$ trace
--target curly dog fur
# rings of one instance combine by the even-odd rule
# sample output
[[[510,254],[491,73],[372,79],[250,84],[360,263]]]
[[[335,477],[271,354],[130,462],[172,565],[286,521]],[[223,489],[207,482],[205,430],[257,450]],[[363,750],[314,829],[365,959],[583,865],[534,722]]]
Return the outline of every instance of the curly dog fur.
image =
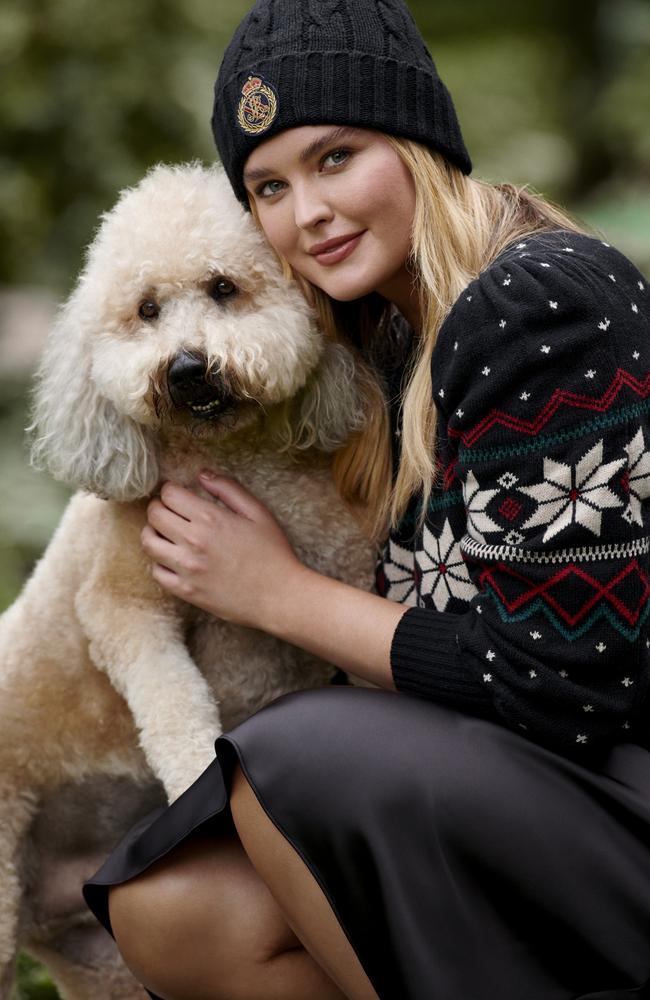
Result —
[[[33,463],[77,488],[45,553],[18,598],[0,620],[0,999],[8,997],[17,947],[25,947],[48,964],[67,1000],[144,996],[121,964],[112,942],[82,904],[81,885],[130,825],[160,802],[175,800],[213,760],[215,738],[282,693],[329,683],[336,668],[262,632],[226,623],[168,595],[154,580],[139,541],[147,502],[168,478],[198,491],[196,472],[205,465],[236,478],[276,515],[301,560],[320,572],[370,590],[377,552],[333,487],[331,456],[364,421],[352,355],[341,345],[325,341],[298,287],[289,281],[249,215],[234,198],[222,169],[194,163],[175,167],[156,166],[102,218],[77,285],[60,312],[37,371],[31,431]]]

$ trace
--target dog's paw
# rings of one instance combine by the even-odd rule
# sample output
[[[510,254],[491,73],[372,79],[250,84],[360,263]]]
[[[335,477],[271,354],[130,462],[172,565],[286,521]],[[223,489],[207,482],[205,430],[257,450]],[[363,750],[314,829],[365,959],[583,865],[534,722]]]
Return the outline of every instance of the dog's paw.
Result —
[[[186,754],[163,782],[169,805],[176,800],[196,782],[210,765],[214,763],[216,757],[214,746],[214,741],[212,738],[202,752],[195,752],[189,760]]]

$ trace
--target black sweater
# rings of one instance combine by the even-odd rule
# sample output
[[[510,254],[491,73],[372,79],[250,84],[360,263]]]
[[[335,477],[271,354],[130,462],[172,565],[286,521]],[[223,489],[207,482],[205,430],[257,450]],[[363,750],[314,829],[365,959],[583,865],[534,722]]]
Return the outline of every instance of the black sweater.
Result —
[[[414,497],[398,528],[391,532],[377,566],[376,583],[379,594],[410,606],[397,625],[389,654],[396,690],[443,702],[465,712],[490,717],[553,750],[588,761],[621,740],[650,746],[649,511],[650,480],[650,289],[645,278],[625,256],[597,238],[562,231],[531,237],[508,248],[462,292],[441,327],[432,360],[432,391],[438,413],[438,455],[444,482],[431,495],[424,532],[415,536],[414,525],[421,497]],[[399,454],[400,420],[396,413],[402,364],[392,405],[394,456]]]

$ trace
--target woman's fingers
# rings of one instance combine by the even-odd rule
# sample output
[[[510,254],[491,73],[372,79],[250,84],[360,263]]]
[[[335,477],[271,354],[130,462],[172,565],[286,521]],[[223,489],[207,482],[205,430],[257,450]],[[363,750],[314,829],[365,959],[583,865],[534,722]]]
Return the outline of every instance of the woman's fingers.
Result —
[[[160,492],[160,497],[150,502],[149,509],[161,516],[160,524],[173,524],[169,519],[163,520],[161,506],[187,522],[212,522],[215,517],[227,515],[233,512],[254,521],[265,514],[272,516],[265,506],[234,478],[203,471],[199,477],[201,484],[205,490],[213,495],[221,504],[209,501],[190,490],[171,481],[164,482]]]
[[[178,543],[185,539],[185,530],[190,522],[181,515],[170,509],[159,499],[155,498],[150,501],[147,507],[147,520],[149,525],[162,536],[172,542]]]
[[[182,588],[182,579],[175,573],[164,566],[154,562],[152,569],[152,574],[154,579],[166,590],[173,595],[183,597]]]
[[[266,507],[233,477],[215,474],[210,470],[202,470],[199,477],[204,489],[219,499],[232,511],[251,520],[256,520],[260,513],[268,512]]]
[[[144,551],[148,555],[157,563],[174,572],[179,568],[175,557],[178,550],[176,545],[171,541],[159,534],[150,524],[146,524],[143,528],[141,534],[141,543]]]
[[[216,504],[211,501],[199,496],[194,492],[171,481],[166,481],[162,486],[160,493],[160,500],[164,506],[187,521],[200,521],[212,516],[219,509]]]

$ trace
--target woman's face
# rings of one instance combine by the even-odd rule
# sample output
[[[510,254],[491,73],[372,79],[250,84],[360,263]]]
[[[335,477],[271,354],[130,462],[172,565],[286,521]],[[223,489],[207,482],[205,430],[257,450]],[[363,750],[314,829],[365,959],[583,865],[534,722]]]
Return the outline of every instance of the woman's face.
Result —
[[[259,145],[250,155],[245,165],[244,182],[255,203],[260,222],[271,245],[288,260],[295,270],[336,300],[349,301],[376,291],[405,311],[412,294],[412,278],[406,266],[411,244],[411,230],[415,207],[415,187],[409,171],[389,142],[379,133],[365,129],[323,125],[289,129]],[[322,245],[337,241],[334,249]]]

